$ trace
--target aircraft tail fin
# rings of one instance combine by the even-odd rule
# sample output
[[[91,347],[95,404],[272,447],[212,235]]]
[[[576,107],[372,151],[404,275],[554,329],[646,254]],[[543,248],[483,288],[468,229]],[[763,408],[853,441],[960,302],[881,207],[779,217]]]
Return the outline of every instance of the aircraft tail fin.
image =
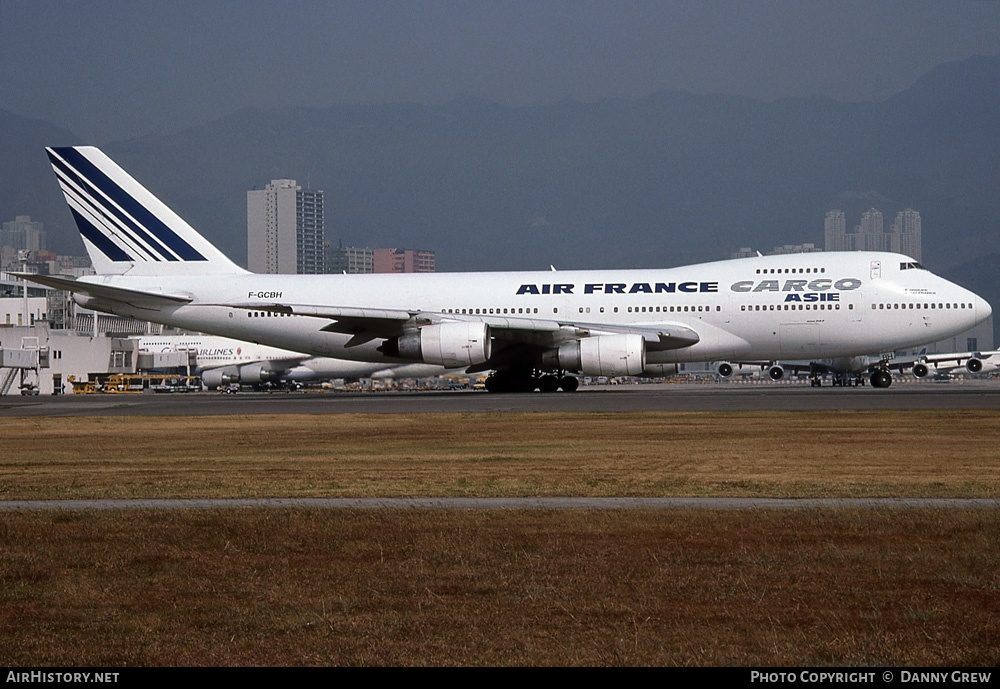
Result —
[[[60,147],[46,149],[53,169],[98,274],[125,274],[141,276],[236,274],[247,272],[232,261],[96,147]]]

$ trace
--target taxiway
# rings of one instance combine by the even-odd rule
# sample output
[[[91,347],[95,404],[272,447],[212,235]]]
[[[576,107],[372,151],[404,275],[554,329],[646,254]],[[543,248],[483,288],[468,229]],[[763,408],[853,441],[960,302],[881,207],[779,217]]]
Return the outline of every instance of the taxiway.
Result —
[[[269,414],[403,413],[477,413],[503,411],[534,412],[750,411],[960,409],[1000,409],[1000,383],[992,380],[947,382],[910,382],[879,390],[868,388],[813,388],[806,384],[660,384],[582,387],[577,393],[493,394],[477,391],[389,392],[351,392],[241,393],[233,396],[214,393],[86,395],[0,398],[0,416],[58,417],[63,416],[123,416]]]

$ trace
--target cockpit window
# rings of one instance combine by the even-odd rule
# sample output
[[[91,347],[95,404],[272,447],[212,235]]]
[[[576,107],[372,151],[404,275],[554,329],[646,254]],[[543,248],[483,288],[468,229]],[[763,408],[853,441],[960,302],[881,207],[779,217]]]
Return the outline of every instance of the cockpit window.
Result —
[[[927,270],[919,262],[900,262],[900,270],[918,269]]]

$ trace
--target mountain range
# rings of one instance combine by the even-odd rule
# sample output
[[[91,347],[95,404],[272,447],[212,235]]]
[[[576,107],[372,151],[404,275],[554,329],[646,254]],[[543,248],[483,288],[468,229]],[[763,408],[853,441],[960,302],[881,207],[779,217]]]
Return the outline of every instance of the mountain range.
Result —
[[[471,97],[439,105],[404,103],[240,111],[210,123],[174,133],[122,141],[86,142],[56,125],[0,109],[0,219],[26,214],[44,222],[50,250],[80,254],[83,249],[42,150],[45,145],[96,144],[235,260],[245,264],[246,192],[279,177],[325,191],[326,238],[352,246],[390,246],[435,250],[439,270],[479,270],[669,266],[718,259],[746,245],[767,253],[774,246],[812,242],[822,247],[824,213],[832,207],[845,207],[849,227],[872,198],[890,224],[897,209],[914,208],[922,215],[924,264],[938,272],[963,273],[963,266],[994,266],[1000,211],[1000,56],[978,57],[937,66],[908,89],[882,102],[844,103],[821,97],[764,101],[734,96],[665,92],[638,99],[612,99],[514,108]]]

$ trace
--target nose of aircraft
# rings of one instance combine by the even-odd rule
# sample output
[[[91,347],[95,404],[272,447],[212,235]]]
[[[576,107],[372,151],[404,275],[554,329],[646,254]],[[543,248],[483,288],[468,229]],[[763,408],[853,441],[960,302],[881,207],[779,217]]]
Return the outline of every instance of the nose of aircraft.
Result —
[[[975,298],[976,314],[977,322],[981,322],[987,319],[992,313],[992,306],[985,300],[977,295]]]

